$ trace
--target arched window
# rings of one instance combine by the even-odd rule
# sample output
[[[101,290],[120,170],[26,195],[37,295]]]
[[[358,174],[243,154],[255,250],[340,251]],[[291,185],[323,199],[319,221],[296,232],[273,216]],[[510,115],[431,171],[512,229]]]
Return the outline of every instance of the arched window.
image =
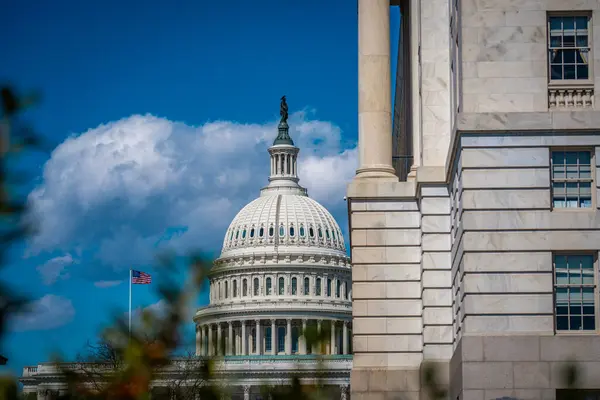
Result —
[[[299,232],[301,237],[304,237],[305,235],[305,230],[303,226],[300,226]]]
[[[315,287],[315,295],[317,296],[321,296],[321,278],[317,278],[316,280]]]
[[[253,283],[253,292],[254,296],[258,296],[259,294],[259,280],[258,278],[254,278]]]
[[[233,283],[233,297],[236,298],[237,296],[237,280],[234,280]]]
[[[285,229],[283,225],[282,224],[279,228],[279,236],[282,237],[285,235]]]
[[[230,240],[234,239],[233,238],[234,233],[233,230],[230,232]]]
[[[326,229],[325,232],[327,240],[331,239],[330,238],[330,234],[328,229]]]
[[[238,231],[237,229],[235,238],[238,239],[239,237],[239,229]]]
[[[250,238],[253,238],[255,233],[255,229],[253,228],[251,228],[250,233]]]
[[[221,299],[221,284],[219,281],[218,286],[218,299]]]
[[[279,295],[284,295],[285,291],[285,281],[283,277],[281,277],[279,278],[278,289]]]
[[[264,235],[264,229],[262,226],[259,230],[259,237],[261,237],[261,239]]]
[[[295,233],[294,227],[292,225],[289,229],[289,233],[290,237],[294,237]]]
[[[309,235],[312,239],[315,235],[314,236],[314,231],[313,227],[309,227]]]
[[[318,234],[319,238],[323,238],[323,233],[321,228],[319,226],[318,230]]]
[[[269,352],[269,354],[272,350],[272,341],[271,337],[272,337],[271,327],[266,327],[265,330],[264,334],[265,338],[265,352]]]
[[[332,282],[330,278],[328,278],[327,281],[326,295],[327,297],[331,297],[331,291],[332,287],[331,286]]]
[[[310,291],[310,281],[309,277],[305,277],[304,280],[304,295],[309,295]]]
[[[338,279],[336,286],[336,298],[340,298],[341,296],[341,292],[342,282],[339,280]]]
[[[274,233],[274,229],[271,225],[271,227],[269,227],[269,237],[272,237]]]
[[[266,280],[266,295],[271,295],[272,293],[272,282],[270,277],[269,276]]]
[[[346,300],[350,299],[349,298],[348,289],[348,283],[346,280],[344,283],[345,288],[344,286],[344,295]]]
[[[247,289],[247,279],[244,279],[243,282],[242,294],[245,298],[248,294]]]
[[[246,229],[244,229],[242,233],[242,239],[245,239],[246,235]]]
[[[336,230],[334,228],[332,231],[332,235],[334,240],[337,240],[336,234]]]
[[[293,276],[291,284],[292,295],[296,295],[297,293],[297,278]]]
[[[224,296],[226,300],[228,297],[228,283],[229,282],[225,281],[224,287],[225,289],[225,291]]]

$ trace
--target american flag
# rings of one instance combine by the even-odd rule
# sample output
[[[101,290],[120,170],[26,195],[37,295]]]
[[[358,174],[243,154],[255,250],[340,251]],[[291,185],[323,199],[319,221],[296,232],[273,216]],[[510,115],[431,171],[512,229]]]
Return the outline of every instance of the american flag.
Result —
[[[139,271],[135,270],[132,270],[132,284],[150,284],[151,282],[151,275],[144,272]]]

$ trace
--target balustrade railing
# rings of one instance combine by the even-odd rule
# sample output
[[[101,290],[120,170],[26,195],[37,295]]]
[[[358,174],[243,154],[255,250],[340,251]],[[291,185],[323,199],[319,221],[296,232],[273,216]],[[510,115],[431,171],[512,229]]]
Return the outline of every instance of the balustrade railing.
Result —
[[[562,87],[549,87],[548,92],[548,99],[549,109],[553,110],[558,109],[590,109],[594,108],[594,91],[593,87],[587,86],[568,86]]]

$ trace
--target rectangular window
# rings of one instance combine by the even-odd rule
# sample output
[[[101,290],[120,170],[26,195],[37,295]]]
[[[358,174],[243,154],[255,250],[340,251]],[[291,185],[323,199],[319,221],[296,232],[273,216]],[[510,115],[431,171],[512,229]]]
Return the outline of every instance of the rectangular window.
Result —
[[[596,300],[598,295],[595,280],[594,256],[590,254],[555,254],[554,259],[554,287],[555,309],[555,323],[556,331],[592,331],[596,329]]]
[[[591,70],[589,62],[591,60],[590,31],[590,27],[591,19],[590,15],[576,14],[571,15],[549,15],[548,20],[548,27],[549,75],[551,81],[563,81],[567,80],[576,81],[587,81],[591,79]]]
[[[265,352],[271,352],[272,350],[272,336],[271,327],[266,327],[265,332]]]
[[[592,170],[592,152],[588,150],[581,151],[552,151],[551,163],[552,189],[552,199],[554,208],[592,208],[592,185],[593,181]]]
[[[278,353],[286,352],[285,351],[286,329],[286,328],[287,327],[278,327],[277,330]]]

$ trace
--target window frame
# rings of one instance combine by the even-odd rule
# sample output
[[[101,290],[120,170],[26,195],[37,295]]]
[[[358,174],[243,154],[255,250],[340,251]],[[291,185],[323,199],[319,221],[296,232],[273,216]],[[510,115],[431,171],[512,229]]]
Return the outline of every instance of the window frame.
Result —
[[[595,147],[577,146],[569,147],[571,146],[565,146],[561,147],[551,147],[549,150],[549,165],[550,187],[550,207],[553,212],[557,211],[560,212],[592,212],[596,211],[597,204],[596,193],[597,192],[596,185],[596,164]],[[590,176],[591,204],[589,208],[577,207],[555,207],[554,202],[554,185],[555,181],[553,169],[553,152],[561,152],[581,152],[585,151],[590,153]],[[581,182],[584,180],[578,179],[577,180],[573,180],[573,182]],[[570,182],[565,177],[564,182]]]
[[[546,17],[546,62],[548,78],[548,85],[553,88],[581,86],[584,87],[592,87],[594,86],[593,41],[593,15],[591,11],[575,10],[569,11],[553,11],[547,12]],[[588,43],[587,47],[589,48],[588,57],[588,79],[552,79],[550,54],[551,48],[551,39],[550,18],[552,17],[588,17],[588,23],[587,31],[588,37]],[[572,48],[574,49],[580,48],[576,46]],[[564,49],[562,45],[560,49]]]
[[[552,313],[553,321],[553,329],[555,335],[597,335],[600,331],[600,303],[599,276],[598,251],[557,251],[552,253],[552,289],[553,309]],[[555,261],[556,256],[593,256],[594,287],[593,288],[594,308],[595,328],[592,330],[558,330],[557,327],[557,311],[556,313],[557,299],[556,266]],[[578,286],[583,288],[583,285]]]

